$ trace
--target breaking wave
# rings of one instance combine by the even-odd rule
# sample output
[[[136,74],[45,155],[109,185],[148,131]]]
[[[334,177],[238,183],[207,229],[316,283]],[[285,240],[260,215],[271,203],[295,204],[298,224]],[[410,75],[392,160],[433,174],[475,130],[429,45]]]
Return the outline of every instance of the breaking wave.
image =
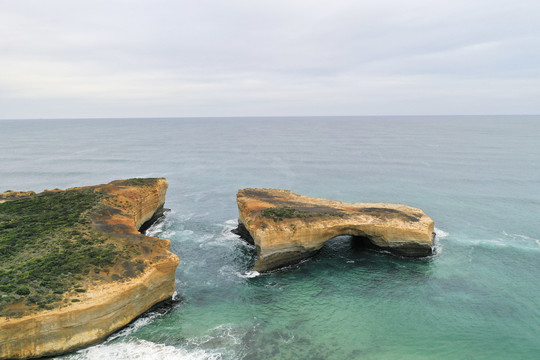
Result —
[[[222,353],[211,353],[201,349],[195,350],[188,350],[169,345],[160,344],[145,340],[137,340],[129,342],[97,345],[71,355],[66,359],[75,360],[129,360],[133,359],[156,360],[172,359],[191,360],[218,360],[222,359]]]
[[[175,215],[174,211],[167,210],[162,217],[161,217],[153,224],[146,230],[145,235],[152,237],[158,236],[162,238],[169,238],[173,237],[177,232],[171,229],[174,215]]]
[[[438,239],[442,239],[446,238],[449,234],[449,233],[442,230],[436,227],[435,227],[434,231]]]

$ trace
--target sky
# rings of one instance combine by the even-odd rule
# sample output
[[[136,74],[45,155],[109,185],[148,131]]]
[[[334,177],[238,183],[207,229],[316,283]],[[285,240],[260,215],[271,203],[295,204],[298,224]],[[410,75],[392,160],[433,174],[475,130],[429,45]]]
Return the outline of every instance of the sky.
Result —
[[[47,118],[257,116],[447,115],[468,114],[540,114],[540,1],[536,0],[286,0],[199,0],[193,1],[83,0],[0,0],[0,119]]]

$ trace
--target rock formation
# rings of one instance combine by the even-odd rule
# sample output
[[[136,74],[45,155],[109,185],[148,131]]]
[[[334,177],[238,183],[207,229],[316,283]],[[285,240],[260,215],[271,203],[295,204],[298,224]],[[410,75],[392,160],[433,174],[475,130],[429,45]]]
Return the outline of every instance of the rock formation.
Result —
[[[340,235],[351,235],[360,238],[368,244],[404,256],[426,256],[432,254],[434,223],[422,210],[399,204],[375,203],[346,203],[298,195],[288,190],[248,188],[238,191],[237,198],[239,213],[239,226],[236,232],[256,245],[257,259],[254,267],[255,271],[264,272],[294,263],[311,256],[321,248],[326,241]]]
[[[100,272],[96,269],[83,277],[84,289],[78,288],[63,294],[63,300],[52,308],[37,309],[20,315],[0,317],[0,359],[40,357],[66,353],[99,341],[130,322],[155,304],[171,298],[175,288],[175,270],[179,262],[178,257],[169,251],[170,241],[145,236],[138,231],[147,222],[162,214],[168,184],[164,178],[157,179],[133,179],[116,181],[103,185],[65,190],[90,189],[102,195],[101,202],[89,215],[91,220],[89,226],[111,246],[116,249],[123,249],[111,267]]]

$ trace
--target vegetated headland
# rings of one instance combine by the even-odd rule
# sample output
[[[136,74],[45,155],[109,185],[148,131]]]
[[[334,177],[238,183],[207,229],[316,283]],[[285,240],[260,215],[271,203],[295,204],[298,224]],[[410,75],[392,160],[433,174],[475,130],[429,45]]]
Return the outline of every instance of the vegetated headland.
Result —
[[[8,191],[0,194],[0,307],[0,359],[34,357],[63,353],[101,339],[139,315],[156,303],[170,298],[174,290],[174,272],[179,259],[169,251],[169,241],[145,236],[137,230],[162,215],[167,183],[164,178],[122,180],[103,185],[62,190],[45,191],[41,193]],[[128,303],[136,299],[135,305]]]

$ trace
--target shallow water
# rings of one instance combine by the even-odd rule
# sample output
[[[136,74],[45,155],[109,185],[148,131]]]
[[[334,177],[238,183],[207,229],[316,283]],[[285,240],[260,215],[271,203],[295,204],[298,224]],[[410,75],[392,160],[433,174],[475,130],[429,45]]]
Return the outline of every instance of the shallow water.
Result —
[[[540,117],[363,117],[359,118],[257,118],[1,121],[0,190],[38,190],[104,183],[116,179],[143,176],[165,176],[169,182],[166,207],[172,209],[161,222],[147,230],[153,235],[171,240],[171,249],[182,259],[175,276],[179,303],[167,315],[147,314],[101,344],[63,357],[67,359],[334,359],[536,359],[540,353],[540,230],[538,226],[540,211]],[[426,259],[410,260],[356,247],[349,237],[339,237],[327,243],[319,254],[303,263],[262,276],[250,272],[256,250],[229,231],[237,225],[236,190],[246,187],[282,187],[306,195],[353,202],[398,202],[421,208],[436,221],[436,255]]]

